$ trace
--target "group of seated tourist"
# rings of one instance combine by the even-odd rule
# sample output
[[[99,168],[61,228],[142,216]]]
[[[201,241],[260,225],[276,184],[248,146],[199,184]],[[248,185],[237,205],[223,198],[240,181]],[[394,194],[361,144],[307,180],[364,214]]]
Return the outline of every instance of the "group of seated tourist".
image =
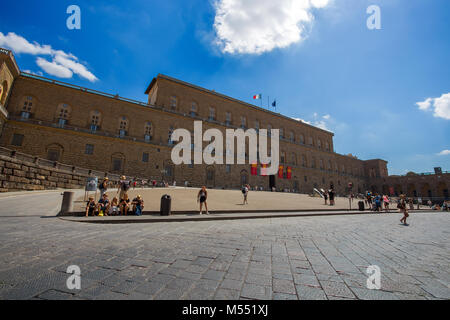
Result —
[[[144,202],[141,196],[139,195],[131,201],[126,193],[123,195],[120,201],[115,197],[110,201],[107,194],[105,192],[97,203],[95,201],[93,196],[89,197],[89,200],[86,205],[86,217],[91,216],[106,216],[129,215],[142,215],[143,210],[144,206]]]

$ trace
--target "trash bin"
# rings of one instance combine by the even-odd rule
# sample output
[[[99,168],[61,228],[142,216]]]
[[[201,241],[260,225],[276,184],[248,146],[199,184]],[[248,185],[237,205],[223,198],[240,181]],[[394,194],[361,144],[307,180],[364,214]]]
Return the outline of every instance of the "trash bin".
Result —
[[[365,209],[364,201],[360,201],[358,202],[359,210],[360,211],[364,211]]]
[[[171,196],[166,194],[161,197],[160,214],[162,216],[169,216],[171,213]]]

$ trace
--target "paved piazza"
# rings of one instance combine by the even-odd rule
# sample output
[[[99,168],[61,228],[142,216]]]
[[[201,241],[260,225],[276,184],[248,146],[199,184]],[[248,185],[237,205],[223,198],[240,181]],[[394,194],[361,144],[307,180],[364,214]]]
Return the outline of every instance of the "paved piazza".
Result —
[[[399,224],[399,213],[375,215],[264,219],[252,220],[103,225],[69,222],[44,214],[42,201],[24,212],[15,211],[14,206],[28,204],[23,195],[0,198],[0,299],[450,299],[450,272],[449,213],[412,213],[408,228]],[[381,270],[381,290],[366,289],[366,267],[370,265],[378,265]],[[78,265],[81,269],[81,290],[69,290],[65,284],[69,274],[65,273],[69,265]],[[50,203],[56,202],[56,192],[33,197]],[[14,214],[7,214],[7,210],[14,210]]]

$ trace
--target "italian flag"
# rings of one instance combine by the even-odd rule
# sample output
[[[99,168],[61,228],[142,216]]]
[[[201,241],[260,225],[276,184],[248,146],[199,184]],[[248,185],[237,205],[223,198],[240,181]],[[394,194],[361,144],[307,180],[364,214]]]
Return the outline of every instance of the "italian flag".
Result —
[[[262,95],[263,94],[256,94],[258,95],[254,95],[253,98],[253,99],[258,100],[256,99],[261,99]]]

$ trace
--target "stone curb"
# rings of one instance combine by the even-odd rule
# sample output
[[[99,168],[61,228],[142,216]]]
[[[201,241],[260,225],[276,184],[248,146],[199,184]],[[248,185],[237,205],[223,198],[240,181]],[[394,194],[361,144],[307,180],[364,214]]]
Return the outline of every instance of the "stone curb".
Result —
[[[226,220],[257,219],[277,218],[296,217],[332,216],[353,215],[372,215],[376,213],[368,211],[346,211],[320,212],[316,211],[291,213],[277,212],[260,212],[260,214],[252,214],[244,213],[241,215],[229,215],[213,213],[209,215],[200,215],[197,213],[192,216],[178,216],[180,215],[163,216],[155,215],[151,218],[145,216],[115,217],[58,217],[62,220],[73,222],[103,224],[118,224],[141,223],[175,222],[213,221]],[[392,211],[388,213],[378,213],[385,215],[399,213],[395,211]],[[419,210],[422,212],[426,212],[426,210]]]

